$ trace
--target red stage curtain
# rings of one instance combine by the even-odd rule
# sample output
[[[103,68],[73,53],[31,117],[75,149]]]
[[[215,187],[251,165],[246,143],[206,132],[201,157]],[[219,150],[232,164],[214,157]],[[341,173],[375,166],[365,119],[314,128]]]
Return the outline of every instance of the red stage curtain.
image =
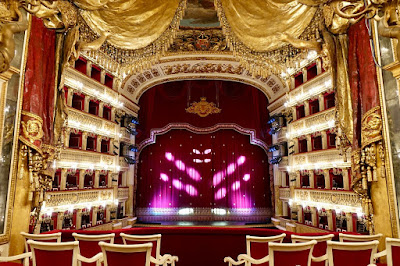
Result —
[[[162,84],[156,86],[148,90],[140,99],[139,104],[140,108],[139,117],[140,124],[137,129],[139,133],[136,139],[138,143],[149,137],[150,129],[162,128],[171,123],[187,123],[196,127],[204,128],[213,126],[219,123],[228,123],[240,125],[242,127],[256,130],[256,137],[269,144],[271,143],[271,137],[268,133],[267,122],[269,118],[267,107],[268,101],[265,95],[260,91],[252,86],[240,83],[227,81],[205,80],[196,80],[192,81],[181,81]],[[200,117],[196,114],[188,113],[184,110],[188,107],[188,103],[199,102],[201,97],[206,97],[207,102],[212,102],[220,106],[221,112],[217,114],[211,114],[206,117]]]
[[[166,134],[157,137],[156,143],[145,148],[140,155],[140,162],[138,166],[138,207],[145,208],[174,208],[190,207],[235,208],[262,208],[271,207],[271,197],[270,192],[267,155],[262,148],[249,144],[249,136],[243,135],[232,130],[222,130],[209,134],[197,134],[183,130],[172,130]]]

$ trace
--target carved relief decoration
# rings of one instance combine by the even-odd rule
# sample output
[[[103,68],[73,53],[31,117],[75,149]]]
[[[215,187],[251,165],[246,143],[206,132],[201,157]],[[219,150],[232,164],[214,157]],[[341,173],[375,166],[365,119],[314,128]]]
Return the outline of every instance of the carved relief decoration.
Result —
[[[197,114],[198,116],[202,117],[206,117],[211,114],[217,114],[221,112],[221,109],[217,107],[216,108],[216,104],[211,102],[207,102],[205,97],[201,97],[200,100],[200,102],[195,102],[191,103],[189,107],[185,109],[187,113]]]

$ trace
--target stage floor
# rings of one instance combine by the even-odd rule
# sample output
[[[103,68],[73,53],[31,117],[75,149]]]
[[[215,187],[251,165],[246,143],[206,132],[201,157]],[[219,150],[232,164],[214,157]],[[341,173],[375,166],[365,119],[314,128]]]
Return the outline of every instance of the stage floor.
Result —
[[[195,226],[208,227],[206,226],[215,227],[219,226],[234,227],[242,227],[257,228],[261,228],[276,229],[273,224],[269,223],[270,224],[262,223],[247,223],[243,222],[225,221],[169,221],[149,223],[145,222],[138,221],[136,224],[132,225],[132,227],[146,227],[173,226],[191,226],[189,227]]]

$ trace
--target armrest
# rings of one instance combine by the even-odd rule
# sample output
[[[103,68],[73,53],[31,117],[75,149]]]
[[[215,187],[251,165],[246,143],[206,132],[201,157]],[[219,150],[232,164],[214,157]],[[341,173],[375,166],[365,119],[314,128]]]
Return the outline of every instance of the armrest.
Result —
[[[326,253],[325,255],[318,257],[316,257],[312,256],[312,261],[316,262],[320,262],[324,261],[328,259],[328,255]]]
[[[227,261],[229,264],[229,266],[234,265],[240,265],[246,262],[244,261],[239,261],[241,260],[237,261],[234,260],[230,257],[225,257],[224,260],[225,264]]]
[[[266,256],[260,259],[255,259],[250,256],[246,254],[241,254],[239,255],[238,256],[238,260],[241,261],[250,262],[252,264],[261,264],[267,262],[269,262],[269,255]]]
[[[158,265],[163,265],[167,264],[169,260],[171,257],[172,256],[167,254],[167,256],[163,255],[165,256],[160,257],[160,259],[157,259],[151,256],[150,257],[150,262],[155,264]]]
[[[6,262],[18,260],[24,259],[28,258],[32,256],[32,253],[30,252],[26,252],[28,253],[25,253],[13,256],[5,257],[0,257],[0,262]]]
[[[374,255],[374,259],[378,259],[379,258],[387,255],[387,250],[384,250],[375,254]]]
[[[166,263],[169,264],[170,264],[174,265],[176,261],[177,263],[179,260],[178,256],[173,256],[169,254],[165,254],[161,256],[161,259],[165,258],[166,259]]]
[[[103,254],[101,253],[99,253],[94,256],[90,258],[87,258],[79,254],[78,253],[77,260],[79,261],[87,263],[92,263],[100,261],[103,259]]]

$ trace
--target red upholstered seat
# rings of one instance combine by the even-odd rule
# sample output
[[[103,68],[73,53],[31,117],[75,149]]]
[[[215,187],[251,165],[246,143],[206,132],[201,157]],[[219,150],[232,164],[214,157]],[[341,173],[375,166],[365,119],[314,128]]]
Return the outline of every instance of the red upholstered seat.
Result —
[[[327,254],[327,241],[332,239],[335,236],[332,234],[326,234],[328,235],[316,236],[308,236],[292,235],[291,238],[293,243],[310,241],[315,239],[318,243],[314,246],[312,255],[315,258],[321,257]],[[314,266],[325,266],[325,261],[312,261],[311,265]]]
[[[109,234],[91,235],[87,235],[74,233],[72,234],[76,241],[79,241],[79,245],[80,253],[83,257],[89,258],[93,257],[99,253],[103,252],[98,244],[101,240],[102,241],[106,243],[114,243],[114,242],[115,233]],[[82,262],[82,266],[90,266],[88,265],[94,266],[97,264],[95,263],[86,263]]]
[[[392,265],[393,266],[400,266],[400,246],[398,246],[392,245],[391,248]]]
[[[308,262],[310,253],[312,247],[310,248],[305,250],[297,251],[274,251],[274,265],[272,266],[308,266]]]
[[[263,242],[265,243],[259,242],[255,242],[250,244],[250,251],[251,257],[253,257],[255,259],[260,259],[264,257],[268,256],[269,252],[268,247],[268,242]],[[267,263],[260,264],[258,265],[264,266],[268,266],[269,264],[269,262],[265,262]]]
[[[51,266],[55,265],[60,266],[78,266],[78,263],[83,262],[91,263],[94,262],[98,262],[102,257],[101,253],[97,255],[92,258],[85,258],[79,254],[79,242],[77,241],[72,242],[54,243],[46,243],[38,241],[28,240],[27,242],[30,246],[32,250],[32,258],[33,266]]]
[[[374,259],[379,241],[375,240],[374,241],[360,242],[338,242],[328,241],[328,257],[329,265],[352,266],[365,266],[374,263]]]
[[[34,265],[41,266],[55,266],[53,265],[62,266],[71,266],[73,261],[73,250],[50,251],[46,250],[37,250],[37,248],[34,252],[34,256],[36,260],[36,265],[34,262]]]
[[[316,240],[311,240],[313,241],[298,243],[281,243],[269,242],[269,255],[260,259],[256,259],[252,257],[247,254],[242,254],[238,256],[238,261],[233,260],[231,257],[225,257],[224,262],[228,262],[230,266],[233,265],[261,265],[267,262],[272,266],[311,266],[312,251],[314,246],[317,242]]]
[[[133,253],[124,253],[108,251],[107,254],[107,265],[110,266],[122,266],[126,265],[133,266],[145,266],[146,264],[146,251]]]
[[[151,243],[152,245],[151,256],[159,260],[163,258],[169,257],[169,262],[177,261],[179,259],[175,256],[172,256],[168,254],[161,255],[160,253],[161,245],[161,234],[147,235],[129,235],[122,233],[119,235],[122,237],[124,244],[128,245],[141,244]],[[154,263],[151,263],[152,266],[154,266]]]
[[[246,237],[247,255],[255,259],[261,259],[269,255],[269,243],[282,243],[283,239],[285,238],[286,234],[281,234],[281,235],[269,237],[247,236]],[[264,266],[268,266],[270,262],[266,262],[264,263],[258,265]]]
[[[387,256],[387,265],[390,266],[400,266],[400,239],[392,238],[386,238],[385,243],[386,241],[386,250],[380,252],[375,255],[375,259],[377,259],[384,256]],[[380,265],[384,265],[385,264],[377,263],[378,266]]]
[[[365,266],[369,264],[370,264],[370,259],[372,251],[372,249],[368,249],[368,250],[333,250],[333,259],[334,265],[349,266]]]
[[[100,242],[99,244],[102,250],[103,254],[104,266],[150,266],[150,263],[154,263],[154,265],[162,265],[166,264],[167,260],[165,259],[161,259],[159,260],[151,256],[152,245],[151,243],[132,245],[127,245],[111,244]]]

